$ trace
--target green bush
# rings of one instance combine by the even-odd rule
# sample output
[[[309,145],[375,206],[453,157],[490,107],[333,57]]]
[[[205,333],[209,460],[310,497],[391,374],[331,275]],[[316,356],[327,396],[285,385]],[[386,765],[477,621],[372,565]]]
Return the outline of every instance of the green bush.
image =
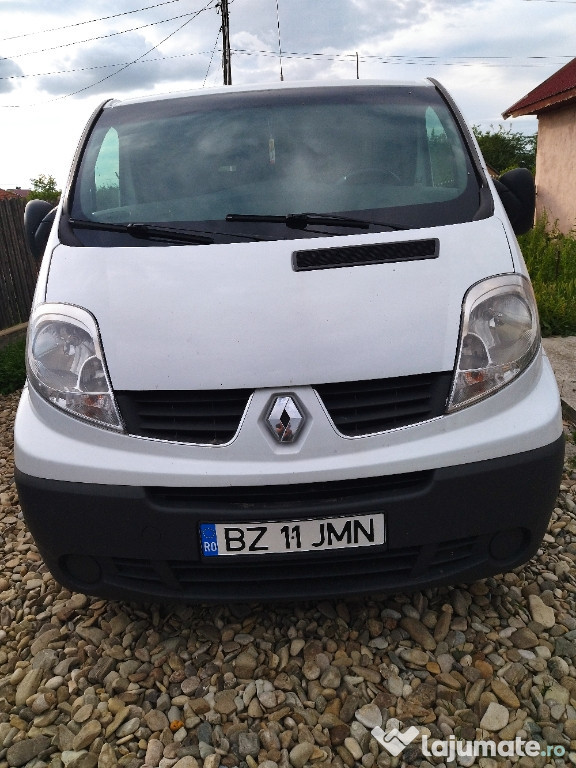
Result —
[[[26,376],[25,361],[25,339],[21,339],[0,350],[0,395],[6,395],[11,394],[21,388],[24,384]]]
[[[539,219],[532,230],[518,239],[529,271],[537,301],[543,336],[557,335],[564,336],[576,334],[576,239],[572,234],[564,235],[558,231],[556,227],[550,228],[546,216]]]

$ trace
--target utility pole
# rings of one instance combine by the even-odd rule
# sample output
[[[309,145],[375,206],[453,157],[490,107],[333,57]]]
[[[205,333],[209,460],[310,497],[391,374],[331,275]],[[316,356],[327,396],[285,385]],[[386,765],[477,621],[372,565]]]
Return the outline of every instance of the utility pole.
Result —
[[[223,48],[222,57],[223,77],[224,85],[232,85],[230,41],[229,17],[228,0],[220,0],[219,5],[222,17],[222,28]]]

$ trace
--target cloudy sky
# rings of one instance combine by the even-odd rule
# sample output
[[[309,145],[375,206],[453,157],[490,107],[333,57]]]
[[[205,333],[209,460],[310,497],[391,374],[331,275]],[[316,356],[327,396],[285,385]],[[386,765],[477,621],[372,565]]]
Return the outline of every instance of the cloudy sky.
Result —
[[[286,83],[301,80],[330,80],[356,77],[357,53],[360,79],[407,79],[436,78],[451,91],[469,123],[497,127],[503,111],[576,55],[576,0],[229,0],[233,84],[280,81],[280,63]],[[60,188],[65,184],[70,162],[83,127],[93,110],[106,98],[216,86],[222,84],[219,0],[15,0],[0,0],[0,188],[27,187],[38,174],[54,175]],[[515,130],[534,133],[537,121],[529,118],[511,122]]]

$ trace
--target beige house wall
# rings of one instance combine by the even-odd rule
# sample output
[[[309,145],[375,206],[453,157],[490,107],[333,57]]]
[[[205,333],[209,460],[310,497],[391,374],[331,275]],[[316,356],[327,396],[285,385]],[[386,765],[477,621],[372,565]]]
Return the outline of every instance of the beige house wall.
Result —
[[[538,142],[536,168],[536,216],[546,212],[551,225],[557,221],[560,232],[567,233],[576,228],[576,105],[571,105],[563,108],[538,115]]]

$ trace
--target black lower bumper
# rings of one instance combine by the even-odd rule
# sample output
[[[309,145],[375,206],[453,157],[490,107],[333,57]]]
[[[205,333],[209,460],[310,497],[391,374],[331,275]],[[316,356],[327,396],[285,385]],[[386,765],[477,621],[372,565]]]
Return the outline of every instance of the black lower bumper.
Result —
[[[540,545],[554,506],[562,474],[564,443],[563,436],[549,446],[512,456],[426,472],[358,480],[297,485],[214,488],[149,488],[84,484],[39,479],[16,471],[16,482],[25,519],[49,570],[60,583],[72,590],[114,599],[169,601],[208,601],[296,599],[408,591],[447,583],[468,582],[515,567],[530,559]],[[201,558],[198,527],[201,522],[238,522],[286,520],[379,512],[386,515],[387,541],[386,550],[359,549],[317,553]]]

